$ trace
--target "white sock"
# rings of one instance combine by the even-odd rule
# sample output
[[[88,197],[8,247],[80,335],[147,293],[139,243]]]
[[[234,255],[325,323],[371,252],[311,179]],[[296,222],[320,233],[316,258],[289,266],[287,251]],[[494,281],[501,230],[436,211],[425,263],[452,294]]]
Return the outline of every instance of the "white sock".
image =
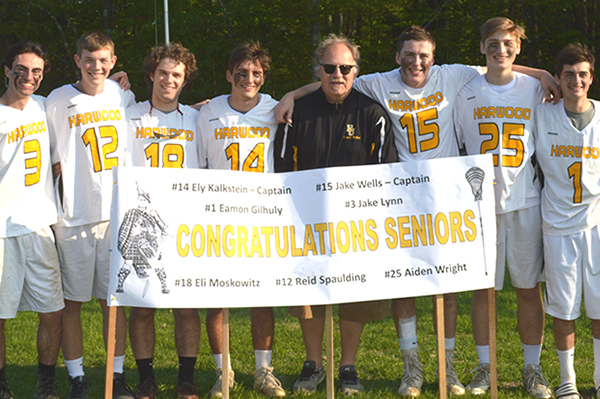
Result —
[[[489,364],[490,362],[490,346],[488,345],[476,345],[476,348],[478,355],[480,365],[481,363],[485,363]]]
[[[594,379],[594,385],[596,389],[600,389],[600,339],[594,338],[593,339],[594,361],[595,362]]]
[[[223,368],[223,357],[222,353],[220,354],[213,354],[214,359],[216,364],[216,368]],[[228,361],[228,363],[229,369],[233,369],[231,367],[231,356],[229,356]]]
[[[124,369],[124,365],[125,355],[121,356],[115,356],[114,358],[113,369],[113,373],[119,373],[119,374],[123,373]]]
[[[417,327],[416,316],[404,319],[399,319],[399,338],[398,340],[402,351],[417,348],[418,346],[417,331]]]
[[[65,358],[65,364],[67,367],[69,375],[71,378],[75,378],[79,376],[84,376],[85,374],[83,370],[83,357],[80,357],[80,358],[72,360],[66,360]]]
[[[452,338],[445,338],[445,350],[454,350],[455,346],[455,342],[456,338],[454,337]]]
[[[255,364],[256,370],[258,370],[264,367],[270,367],[271,363],[272,350],[256,350],[254,351],[255,355]]]
[[[574,368],[574,348],[566,351],[561,351],[557,349],[557,351],[561,372],[561,385],[568,382],[573,382],[571,383],[576,384],[576,376]]]
[[[522,343],[524,358],[524,368],[531,364],[539,365],[540,358],[541,354],[542,346],[541,344],[537,345],[528,345]]]

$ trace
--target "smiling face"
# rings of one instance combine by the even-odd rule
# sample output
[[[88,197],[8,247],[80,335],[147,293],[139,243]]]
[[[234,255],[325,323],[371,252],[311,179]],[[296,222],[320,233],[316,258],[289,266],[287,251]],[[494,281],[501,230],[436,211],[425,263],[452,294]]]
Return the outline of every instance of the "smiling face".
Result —
[[[324,52],[320,63],[323,65],[332,65],[336,67],[329,75],[321,65],[317,71],[317,73],[322,84],[322,89],[326,97],[329,102],[342,102],[348,95],[352,88],[354,79],[358,72],[356,67],[352,67],[347,75],[343,75],[339,66],[355,66],[356,62],[350,49],[344,43],[337,43],[328,47]]]
[[[560,76],[555,76],[556,81],[560,85],[565,104],[566,109],[574,109],[576,105],[587,104],[587,94],[592,83],[593,79],[589,62],[581,62],[573,65],[564,65]]]
[[[244,103],[251,103],[254,107],[258,102],[259,96],[258,98],[259,91],[265,82],[265,78],[263,69],[259,62],[255,61],[246,60],[237,65],[233,71],[227,70],[226,75],[227,80],[232,84],[231,100],[233,104]]]
[[[150,75],[150,78],[153,83],[152,88],[152,105],[159,110],[166,112],[176,109],[180,93],[185,85],[185,65],[176,61],[171,58],[166,57],[160,61],[153,75]]]
[[[11,69],[5,66],[4,69],[5,75],[8,79],[8,91],[18,99],[24,99],[30,97],[38,89],[43,78],[44,64],[43,59],[33,53],[24,53],[16,56]]]
[[[492,71],[501,72],[511,70],[514,62],[521,49],[521,44],[519,39],[507,31],[498,30],[484,40],[486,42],[480,42],[480,52],[486,56],[486,62],[488,70]]]
[[[105,81],[116,62],[117,57],[113,54],[112,50],[107,48],[91,52],[83,48],[80,56],[76,54],[74,57],[76,63],[81,72],[82,77],[78,87],[81,91],[89,95],[95,95],[103,91]]]
[[[396,54],[396,61],[401,67],[401,77],[403,82],[410,87],[415,88],[421,88],[425,86],[430,69],[434,62],[434,48],[432,43],[428,41],[423,41],[409,40],[404,43],[400,52]]]

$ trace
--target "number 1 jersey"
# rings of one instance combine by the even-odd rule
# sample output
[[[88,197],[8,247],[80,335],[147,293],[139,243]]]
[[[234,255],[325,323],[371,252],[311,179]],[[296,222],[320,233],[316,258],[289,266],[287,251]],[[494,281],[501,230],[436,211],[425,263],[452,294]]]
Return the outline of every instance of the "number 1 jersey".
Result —
[[[56,184],[59,219],[58,226],[77,226],[109,220],[112,195],[112,168],[123,164],[124,148],[127,141],[127,127],[126,108],[134,103],[134,94],[130,91],[124,91],[113,81],[105,80],[103,93],[93,96],[84,94],[71,84],[55,89],[47,98],[46,109],[51,141],[52,164],[60,163],[62,172]]]

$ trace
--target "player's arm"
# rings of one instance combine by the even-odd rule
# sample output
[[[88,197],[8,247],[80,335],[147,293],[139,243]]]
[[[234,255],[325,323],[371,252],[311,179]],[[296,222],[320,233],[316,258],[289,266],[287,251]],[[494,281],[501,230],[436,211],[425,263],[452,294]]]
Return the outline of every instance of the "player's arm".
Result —
[[[200,111],[202,107],[210,102],[210,99],[206,99],[202,101],[194,104],[190,106],[192,108],[196,110]]]
[[[60,163],[56,163],[52,165],[52,171],[54,179],[56,179],[61,173],[61,165]]]
[[[321,87],[321,82],[314,82],[301,87],[297,89],[287,93],[283,96],[279,103],[274,109],[276,119],[280,123],[288,123],[292,124],[292,118],[294,107],[294,101],[307,95],[317,90]]]
[[[109,79],[114,81],[118,83],[121,88],[126,91],[130,89],[131,88],[131,84],[128,78],[127,73],[123,71],[119,71],[110,76]]]
[[[513,65],[512,70],[516,72],[522,73],[536,78],[540,81],[545,94],[545,101],[548,102],[557,103],[560,98],[560,88],[552,75],[548,72],[544,70],[535,68],[528,67],[520,65]]]

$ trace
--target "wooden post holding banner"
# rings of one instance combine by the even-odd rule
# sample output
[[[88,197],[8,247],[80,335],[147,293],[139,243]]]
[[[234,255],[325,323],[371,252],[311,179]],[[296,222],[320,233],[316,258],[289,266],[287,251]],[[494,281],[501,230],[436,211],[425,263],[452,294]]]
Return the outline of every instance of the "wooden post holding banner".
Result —
[[[113,379],[114,361],[116,342],[116,330],[117,308],[116,306],[109,306],[109,318],[107,342],[106,378],[105,381],[105,399],[112,399],[113,385]]]
[[[491,399],[497,399],[498,395],[497,365],[496,356],[496,301],[495,286],[488,289],[488,302],[489,332],[490,362],[490,381]]]
[[[222,336],[223,350],[222,359],[223,363],[222,372],[222,399],[229,399],[229,376],[230,372],[229,367],[229,337],[230,339],[229,330],[229,308],[222,308],[223,315],[222,322]]]
[[[447,399],[446,369],[445,354],[445,335],[444,312],[444,302],[443,295],[435,295],[436,311],[437,341],[438,355],[438,370],[439,392],[440,399]]]
[[[327,399],[334,399],[334,355],[333,322],[333,305],[329,304],[326,307],[325,317],[326,331],[326,385]]]

